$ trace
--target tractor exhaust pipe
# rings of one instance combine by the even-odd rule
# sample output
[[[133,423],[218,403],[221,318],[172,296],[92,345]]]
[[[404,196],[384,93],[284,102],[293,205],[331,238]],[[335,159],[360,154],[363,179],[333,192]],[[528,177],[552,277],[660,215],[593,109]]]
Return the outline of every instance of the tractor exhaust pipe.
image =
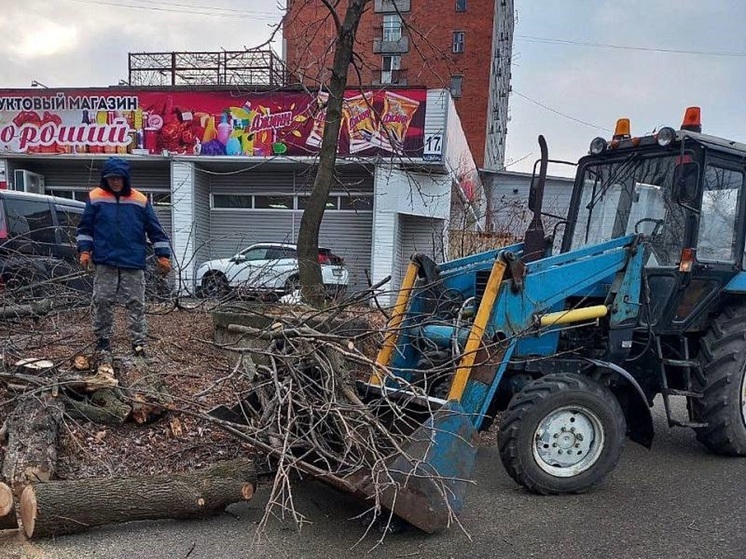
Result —
[[[527,229],[524,237],[523,258],[523,262],[529,262],[537,260],[544,256],[545,248],[545,234],[541,216],[548,163],[548,150],[546,141],[543,135],[539,135],[538,140],[541,154],[539,174],[532,182],[530,190],[528,204],[529,208],[533,213],[533,218]]]

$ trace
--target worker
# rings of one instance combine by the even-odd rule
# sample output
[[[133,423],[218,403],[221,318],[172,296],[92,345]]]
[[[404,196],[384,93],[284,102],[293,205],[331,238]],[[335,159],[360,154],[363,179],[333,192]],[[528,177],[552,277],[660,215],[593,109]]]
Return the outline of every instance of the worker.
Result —
[[[96,265],[93,286],[93,330],[97,339],[96,350],[108,354],[111,350],[111,340],[113,329],[113,307],[119,294],[128,311],[130,335],[135,356],[145,357],[147,326],[144,312],[145,300],[146,236],[152,244],[157,260],[156,268],[161,275],[167,275],[171,268],[170,260],[171,254],[169,240],[161,225],[147,196],[132,187],[130,183],[130,165],[123,158],[113,157],[107,160],[102,169],[100,185],[91,191],[77,231],[77,245],[81,265],[87,270]]]

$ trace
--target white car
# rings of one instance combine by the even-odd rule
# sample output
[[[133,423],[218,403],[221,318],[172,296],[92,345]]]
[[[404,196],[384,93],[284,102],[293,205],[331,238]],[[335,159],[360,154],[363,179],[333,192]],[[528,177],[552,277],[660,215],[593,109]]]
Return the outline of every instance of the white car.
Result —
[[[195,276],[195,291],[199,297],[221,296],[234,287],[249,292],[267,292],[279,294],[288,294],[296,290],[299,284],[299,272],[296,245],[280,243],[258,243],[250,246],[230,258],[207,261],[198,267]],[[320,248],[318,254],[321,267],[323,284],[329,293],[336,295],[344,292],[349,280],[349,275],[342,258],[332,253],[329,249]]]

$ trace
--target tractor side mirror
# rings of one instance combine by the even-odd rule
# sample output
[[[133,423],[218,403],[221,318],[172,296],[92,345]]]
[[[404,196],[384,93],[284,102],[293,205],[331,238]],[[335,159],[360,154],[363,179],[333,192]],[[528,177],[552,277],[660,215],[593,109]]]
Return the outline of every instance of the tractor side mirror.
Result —
[[[677,202],[688,205],[692,204],[698,199],[699,193],[699,163],[695,162],[687,162],[679,164],[675,167],[673,177],[673,190],[674,198]]]

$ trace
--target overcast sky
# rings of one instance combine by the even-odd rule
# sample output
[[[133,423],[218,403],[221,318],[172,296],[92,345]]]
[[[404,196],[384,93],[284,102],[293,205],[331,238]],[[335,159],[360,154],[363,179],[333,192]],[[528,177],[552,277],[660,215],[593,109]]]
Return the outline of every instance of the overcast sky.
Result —
[[[576,160],[585,153],[590,140],[597,135],[610,136],[617,117],[630,117],[633,134],[642,134],[667,124],[678,128],[686,106],[701,105],[704,131],[746,143],[746,32],[746,2],[739,0],[515,0],[517,16],[513,53],[513,81],[506,163],[511,170],[529,171],[538,153],[536,138],[540,132],[547,137],[551,158]],[[252,47],[267,39],[272,25],[279,20],[279,9],[275,0],[0,0],[0,87],[29,87],[33,79],[52,87],[110,86],[127,77],[127,52],[238,49]],[[470,9],[487,0],[470,0]],[[558,168],[552,168],[551,174],[568,174]]]

